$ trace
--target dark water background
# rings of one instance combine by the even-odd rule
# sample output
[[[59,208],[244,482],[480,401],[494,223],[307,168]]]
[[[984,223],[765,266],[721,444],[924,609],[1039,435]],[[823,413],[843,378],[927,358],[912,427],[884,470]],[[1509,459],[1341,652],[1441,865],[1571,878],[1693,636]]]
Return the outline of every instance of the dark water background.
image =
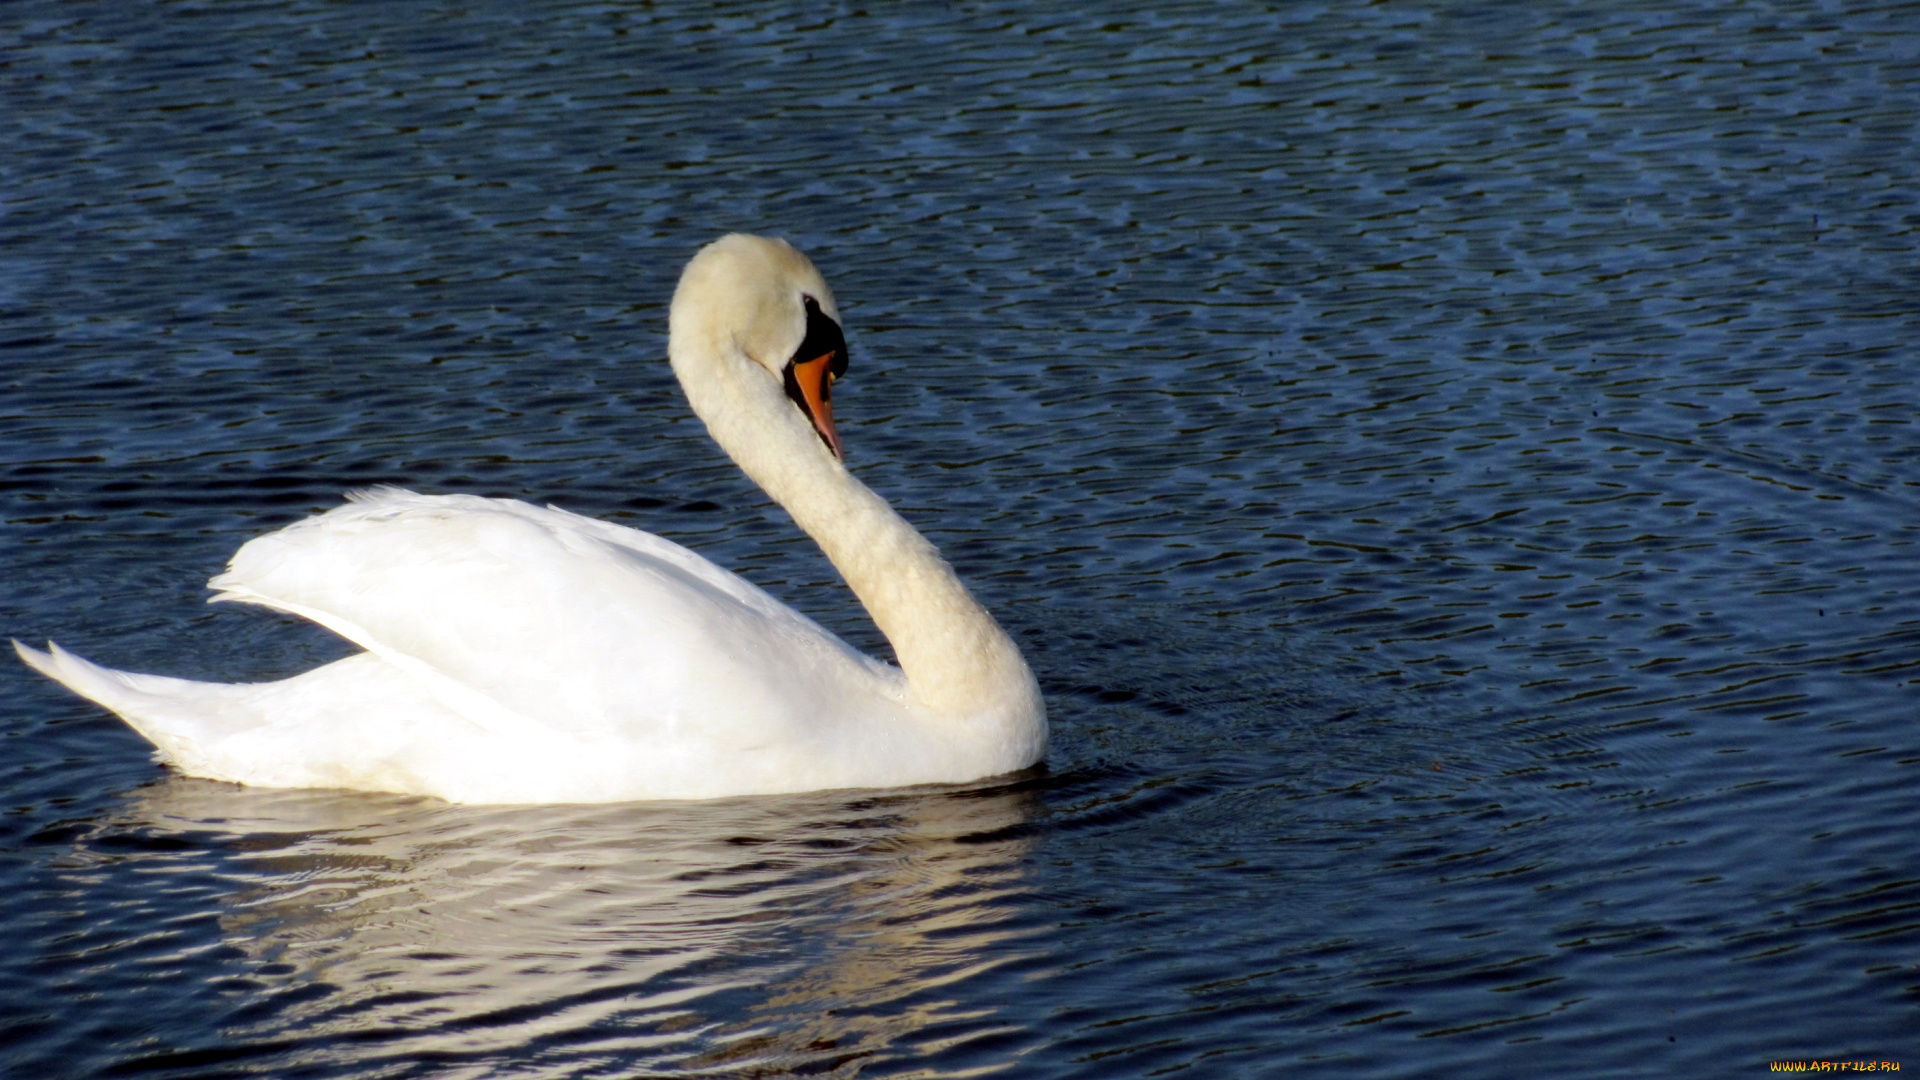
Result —
[[[855,355],[836,408],[856,471],[925,528],[1025,644],[1049,695],[1057,743],[1046,773],[971,788],[583,808],[461,808],[388,797],[242,790],[169,776],[118,721],[8,662],[0,711],[0,1072],[17,1077],[1216,1076],[1750,1076],[1782,1058],[1920,1060],[1920,433],[1915,371],[1920,315],[1920,6],[1801,3],[1514,3],[981,5],[157,3],[22,2],[0,6],[0,632],[60,642],[111,666],[225,680],[282,677],[346,652],[323,631],[256,611],[204,608],[202,584],[240,543],[375,483],[524,497],[662,532],[735,567],[870,650],[883,647],[819,556],[705,441],[663,364],[665,301],[685,257],[728,229],[785,234],[813,255],[839,293]]]

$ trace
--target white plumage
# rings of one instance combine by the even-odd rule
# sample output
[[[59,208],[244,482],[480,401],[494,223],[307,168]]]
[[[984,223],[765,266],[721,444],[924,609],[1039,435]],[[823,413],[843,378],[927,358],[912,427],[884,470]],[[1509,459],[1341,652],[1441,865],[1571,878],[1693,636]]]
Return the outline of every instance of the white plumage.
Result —
[[[782,241],[731,235],[701,251],[684,272],[671,309],[670,357],[689,399],[721,446],[820,543],[894,646],[901,670],[868,658],[748,582],[675,543],[633,529],[514,501],[381,490],[353,495],[348,505],[246,543],[212,584],[217,599],[256,603],[315,620],[368,651],[278,683],[225,685],[111,671],[51,645],[46,653],[14,643],[25,662],[125,718],[175,767],[191,775],[266,786],[351,788],[432,795],[459,802],[556,802],[680,798],[968,780],[1024,768],[1044,755],[1047,729],[1037,687],[1017,649],[927,542],[841,465],[828,397],[846,358],[831,294],[809,261]]]

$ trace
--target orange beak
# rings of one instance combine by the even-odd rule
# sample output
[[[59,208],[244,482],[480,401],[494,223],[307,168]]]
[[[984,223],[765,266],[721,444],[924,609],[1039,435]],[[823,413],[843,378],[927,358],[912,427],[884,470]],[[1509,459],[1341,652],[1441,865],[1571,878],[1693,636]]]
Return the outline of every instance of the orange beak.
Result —
[[[837,459],[844,461],[844,452],[834,424],[831,405],[831,387],[834,377],[831,368],[835,353],[829,352],[807,361],[795,361],[790,368],[790,379],[799,389],[805,409],[816,430]]]

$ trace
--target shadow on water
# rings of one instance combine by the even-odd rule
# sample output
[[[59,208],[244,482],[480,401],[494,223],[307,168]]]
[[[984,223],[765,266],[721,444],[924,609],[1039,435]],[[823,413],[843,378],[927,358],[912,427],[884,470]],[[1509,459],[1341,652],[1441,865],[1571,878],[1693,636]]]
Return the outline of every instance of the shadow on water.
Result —
[[[397,1063],[566,1069],[668,1064],[751,1076],[824,1071],[945,1039],[943,1021],[965,1020],[961,1043],[995,1034],[973,1010],[957,1017],[946,984],[1006,979],[1037,956],[1035,924],[1018,910],[1027,889],[1031,784],[984,790],[808,795],[693,803],[472,809],[416,799],[324,792],[261,791],[174,776],[136,792],[108,819],[84,828],[49,869],[73,896],[108,888],[114,897],[90,933],[126,939],[100,952],[58,946],[45,958],[55,982],[80,985],[141,970],[152,993],[178,994],[173,1010],[200,1039],[180,1044],[160,1034],[126,1057],[101,1049],[111,1016],[47,1032],[46,1062],[92,1062],[117,1074],[184,1075],[217,1065],[257,1070],[323,1066],[342,1075],[383,1075]],[[181,963],[213,957],[221,974],[178,979]]]

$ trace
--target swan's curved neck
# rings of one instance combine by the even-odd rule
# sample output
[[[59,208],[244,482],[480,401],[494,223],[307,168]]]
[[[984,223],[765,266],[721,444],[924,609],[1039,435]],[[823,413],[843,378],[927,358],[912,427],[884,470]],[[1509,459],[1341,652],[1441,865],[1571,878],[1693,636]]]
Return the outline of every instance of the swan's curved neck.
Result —
[[[773,379],[730,340],[702,342],[706,355],[697,365],[683,362],[684,348],[674,348],[673,362],[693,407],[719,445],[820,545],[893,647],[915,699],[935,712],[963,719],[1029,719],[1042,714],[1038,688],[1017,647],[973,597],[933,545],[837,461]]]

